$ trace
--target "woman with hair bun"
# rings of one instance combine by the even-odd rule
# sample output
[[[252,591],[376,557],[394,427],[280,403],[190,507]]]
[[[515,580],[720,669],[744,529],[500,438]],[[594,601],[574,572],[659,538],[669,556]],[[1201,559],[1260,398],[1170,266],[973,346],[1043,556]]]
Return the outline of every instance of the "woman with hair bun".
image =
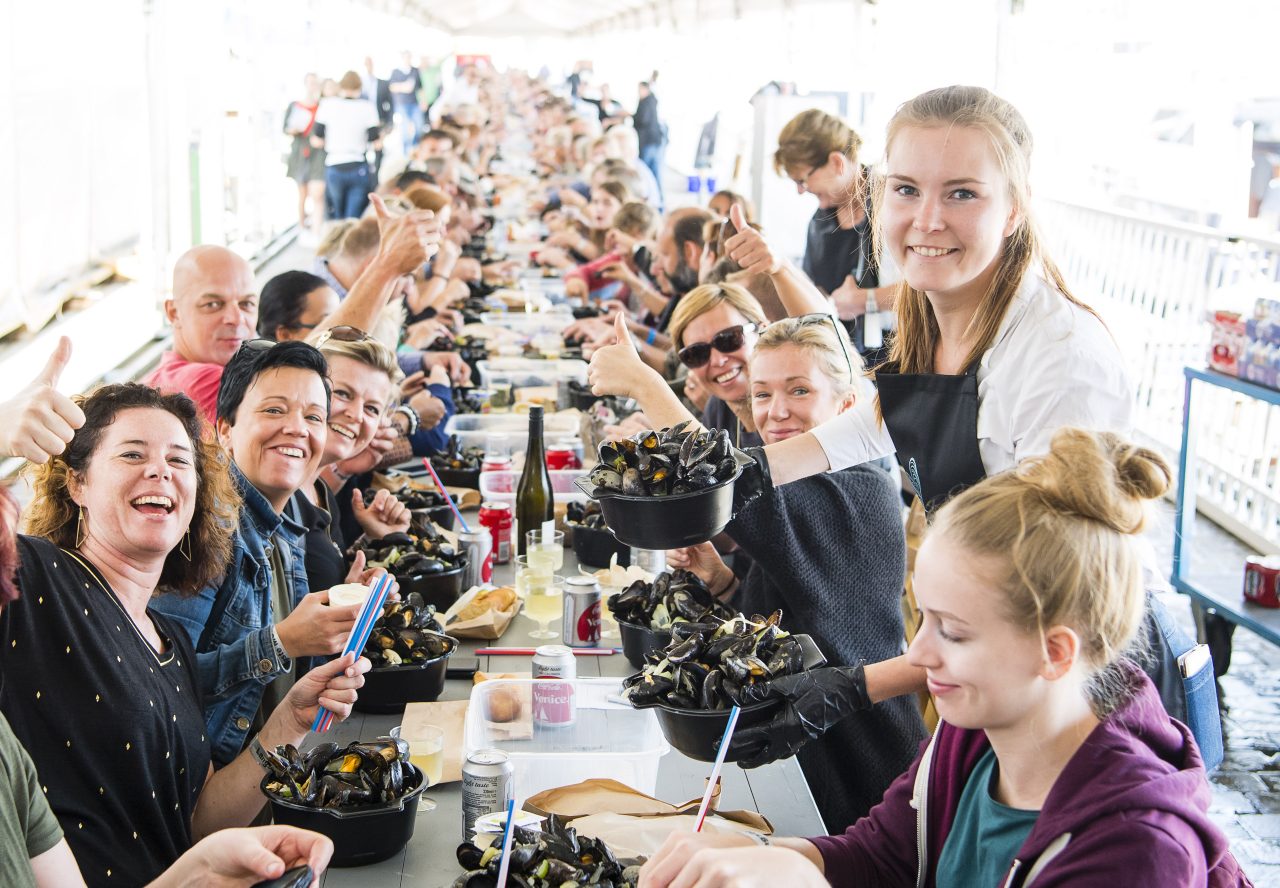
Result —
[[[1161,456],[1109,434],[1065,428],[1055,435],[1047,453],[975,485],[943,506],[918,556],[914,579],[922,624],[907,653],[911,665],[924,670],[942,720],[932,740],[869,815],[838,836],[773,840],[774,847],[753,848],[750,837],[688,833],[671,836],[641,872],[645,888],[699,884],[965,887],[1251,885],[1230,853],[1226,837],[1207,816],[1210,794],[1198,749],[1188,728],[1168,717],[1149,678],[1122,655],[1137,635],[1144,611],[1140,541],[1147,501],[1163,495],[1173,475]]]

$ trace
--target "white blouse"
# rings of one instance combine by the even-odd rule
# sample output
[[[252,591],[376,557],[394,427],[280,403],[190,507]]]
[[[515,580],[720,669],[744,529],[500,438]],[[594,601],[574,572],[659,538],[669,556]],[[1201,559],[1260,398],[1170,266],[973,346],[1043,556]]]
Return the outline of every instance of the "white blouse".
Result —
[[[1028,456],[1047,453],[1052,435],[1060,428],[1073,426],[1128,435],[1131,431],[1133,394],[1117,344],[1099,318],[1066,300],[1054,286],[1036,272],[1028,273],[1011,303],[991,348],[982,355],[977,372],[979,403],[976,429],[980,455],[988,476],[1009,469]],[[834,471],[895,453],[896,448],[886,427],[877,419],[874,399],[863,398],[850,410],[812,430]]]

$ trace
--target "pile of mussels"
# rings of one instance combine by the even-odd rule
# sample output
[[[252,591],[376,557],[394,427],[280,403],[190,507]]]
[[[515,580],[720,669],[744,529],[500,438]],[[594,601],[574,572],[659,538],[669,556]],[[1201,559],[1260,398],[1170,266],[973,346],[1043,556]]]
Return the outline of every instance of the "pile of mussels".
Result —
[[[662,703],[679,709],[720,710],[743,704],[742,691],[745,687],[802,671],[804,667],[804,653],[799,641],[778,626],[782,611],[776,611],[769,617],[755,616],[749,619],[739,614],[724,622],[685,623],[672,625],[673,641],[665,650],[648,654],[649,661],[642,671],[624,680],[623,696],[636,705]]]
[[[471,447],[461,448],[457,435],[452,435],[449,439],[445,450],[437,452],[430,456],[431,463],[438,470],[444,469],[458,471],[479,471],[483,462],[484,452],[483,447]]]
[[[672,572],[664,572],[657,575],[652,583],[637,580],[620,592],[609,597],[608,606],[616,621],[656,630],[673,630],[677,624],[714,624],[732,617],[734,612],[714,598],[703,581],[689,570],[678,569]]]
[[[641,860],[619,860],[602,840],[578,837],[573,827],[565,827],[558,816],[550,815],[543,830],[514,826],[507,884],[527,888],[570,888],[581,885],[602,888],[636,888]],[[501,841],[482,851],[472,843],[464,843],[457,848],[458,863],[468,871],[455,880],[452,888],[495,888],[500,864]]]
[[[647,430],[620,441],[602,443],[598,450],[600,464],[589,474],[589,481],[600,491],[618,492],[630,496],[662,496],[682,494],[709,488],[732,478],[737,470],[727,430],[690,429],[690,421],[659,431]]]
[[[457,568],[465,562],[465,554],[461,553],[441,534],[428,525],[426,534],[420,535],[398,532],[373,540],[362,538],[348,550],[348,557],[354,557],[355,551],[365,551],[367,568],[383,567],[398,578],[439,573]]]
[[[443,634],[433,605],[426,604],[419,593],[410,593],[404,600],[386,603],[382,615],[374,624],[363,653],[371,661],[373,668],[380,668],[419,664],[453,652],[456,646],[454,639]]]
[[[409,750],[406,741],[380,737],[374,741],[356,741],[341,749],[333,742],[322,743],[302,754],[292,745],[279,746],[267,753],[269,773],[264,786],[265,793],[270,797],[315,808],[343,808],[380,805],[394,802],[417,787],[420,780],[408,766]]]

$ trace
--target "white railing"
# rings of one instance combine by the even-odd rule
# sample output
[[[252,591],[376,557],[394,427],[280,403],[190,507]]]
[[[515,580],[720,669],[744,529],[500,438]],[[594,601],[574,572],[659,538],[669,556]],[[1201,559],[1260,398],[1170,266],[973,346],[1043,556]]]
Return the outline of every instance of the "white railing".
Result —
[[[1138,435],[1176,460],[1180,445],[1184,387],[1183,366],[1205,366],[1209,335],[1206,311],[1223,307],[1224,292],[1256,289],[1259,294],[1280,295],[1280,241],[1230,235],[1215,229],[1163,222],[1120,211],[1049,201],[1037,207],[1050,251],[1076,295],[1099,310],[1119,342],[1137,387],[1135,425]],[[1199,507],[1205,514],[1260,551],[1280,551],[1280,479],[1276,468],[1280,450],[1280,410],[1225,390],[1205,386],[1198,390],[1194,419],[1200,432],[1196,473]]]

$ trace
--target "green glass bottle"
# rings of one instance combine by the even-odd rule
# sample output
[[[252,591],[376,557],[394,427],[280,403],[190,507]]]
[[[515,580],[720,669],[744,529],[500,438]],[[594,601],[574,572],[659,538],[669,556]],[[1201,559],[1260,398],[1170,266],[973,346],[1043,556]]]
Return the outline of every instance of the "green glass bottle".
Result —
[[[518,556],[526,554],[526,535],[529,530],[540,528],[543,522],[554,519],[554,497],[550,475],[546,464],[543,422],[543,407],[534,405],[530,408],[528,442],[523,469],[517,488],[515,512]]]

